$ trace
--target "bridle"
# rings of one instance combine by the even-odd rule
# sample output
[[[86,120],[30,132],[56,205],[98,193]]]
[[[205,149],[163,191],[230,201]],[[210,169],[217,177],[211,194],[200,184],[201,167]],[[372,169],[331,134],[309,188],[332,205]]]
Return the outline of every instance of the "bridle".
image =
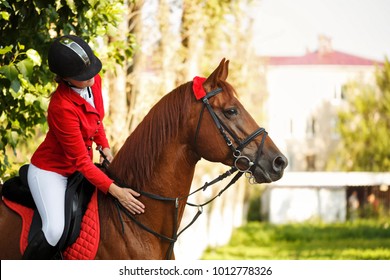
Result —
[[[256,162],[260,159],[261,155],[267,135],[266,129],[262,128],[257,129],[245,139],[242,141],[225,125],[217,115],[208,100],[224,90],[221,88],[217,88],[205,94],[201,99],[204,105],[201,111],[199,118],[195,135],[195,148],[203,117],[204,110],[206,107],[214,123],[225,141],[227,146],[231,149],[233,155],[234,161],[233,168],[242,173],[245,173],[250,182],[254,184],[255,180],[253,174],[256,167]],[[262,138],[256,157],[255,162],[251,161],[247,156],[242,155],[242,150],[251,142],[261,134],[263,134]],[[239,167],[239,163],[243,161],[247,163],[247,168],[243,169]],[[233,143],[230,138],[230,137],[234,139],[234,142],[238,145],[234,147]]]
[[[133,215],[118,201],[114,199],[122,226],[122,231],[124,234],[124,222],[121,213],[122,212],[141,228],[157,237],[170,243],[170,245],[166,253],[166,259],[171,259],[174,245],[180,235],[194,223],[203,212],[203,206],[208,204],[221,195],[245,173],[250,181],[254,181],[253,172],[257,165],[247,157],[242,155],[242,150],[251,142],[260,135],[263,135],[257,154],[255,162],[260,158],[267,134],[264,128],[259,128],[242,141],[219,119],[209,102],[209,98],[213,97],[223,91],[221,87],[205,94],[205,96],[201,99],[204,105],[201,111],[198,122],[194,141],[196,146],[197,137],[199,133],[204,112],[206,107],[210,114],[217,128],[231,150],[234,158],[234,165],[227,171],[210,182],[206,182],[203,186],[185,196],[173,198],[166,197],[142,191],[138,191],[142,195],[155,200],[174,203],[175,209],[174,213],[173,236],[169,237],[159,233],[142,223]],[[178,230],[178,223],[179,207],[180,201],[185,200],[194,194],[224,179],[233,174],[238,171],[238,172],[224,188],[215,196],[203,203],[199,204],[190,203],[186,201],[186,205],[199,208],[197,212],[190,223],[183,228],[179,233]],[[100,146],[97,148],[104,159],[103,164],[108,173],[108,167],[109,163]],[[120,187],[132,188],[111,174],[109,174]],[[248,162],[248,167],[244,169],[239,167],[239,162],[243,160]],[[235,148],[230,138],[231,136],[237,145]]]

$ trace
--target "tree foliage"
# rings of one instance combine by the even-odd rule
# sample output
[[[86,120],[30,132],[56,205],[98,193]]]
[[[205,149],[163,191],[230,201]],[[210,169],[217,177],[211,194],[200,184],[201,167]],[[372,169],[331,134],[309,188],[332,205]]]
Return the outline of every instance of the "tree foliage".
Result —
[[[337,156],[337,161],[341,170],[352,171],[388,171],[390,168],[390,63],[387,59],[383,66],[376,71],[376,81],[375,85],[371,85],[356,81],[346,85],[344,92],[347,104],[346,108],[339,112],[338,132],[340,133],[342,147]]]
[[[19,44],[14,47],[10,46],[0,50],[1,55],[8,56],[11,52],[15,55],[7,64],[0,67],[0,96],[1,100],[0,105],[0,154],[3,159],[0,166],[1,174],[9,164],[6,149],[7,145],[14,150],[19,142],[30,137],[34,134],[36,124],[45,124],[45,114],[47,107],[47,99],[43,96],[52,90],[51,84],[47,83],[40,83],[39,71],[34,71],[41,66],[41,58],[35,50],[31,49],[24,51],[24,46]]]
[[[9,149],[15,151],[16,146],[24,143],[33,135],[39,125],[40,129],[44,125],[49,93],[54,90],[53,75],[49,70],[46,62],[48,47],[54,37],[66,34],[75,34],[94,44],[94,49],[99,49],[99,54],[104,60],[105,68],[113,64],[121,63],[133,54],[132,34],[127,35],[128,40],[111,42],[110,38],[118,35],[117,23],[122,20],[123,8],[123,1],[113,0],[4,0],[0,2],[0,136],[0,177],[2,177],[9,166]]]
[[[5,104],[0,112],[0,125],[2,129],[0,143],[0,178],[4,178],[8,154],[24,143],[30,143],[34,141],[26,141],[38,129],[44,129],[44,117],[50,92],[54,89],[53,76],[49,71],[46,63],[48,47],[53,37],[70,33],[78,35],[88,41],[103,62],[103,71],[107,70],[105,79],[109,95],[107,134],[112,145],[119,146],[153,103],[176,85],[188,80],[196,75],[207,74],[224,57],[231,59],[231,77],[238,90],[248,93],[252,96],[258,96],[258,65],[249,42],[254,15],[251,13],[253,0],[242,0],[238,1],[172,0],[144,1],[104,0],[4,0],[0,2],[0,93],[0,103]],[[144,53],[146,37],[152,42],[151,51]],[[28,63],[28,71],[22,70],[18,67]],[[141,45],[133,59],[135,46]],[[29,107],[25,108],[24,102],[29,102]],[[150,7],[157,4],[157,10]],[[153,32],[156,25],[159,31]],[[135,44],[135,31],[138,38]],[[19,91],[15,90],[20,83]],[[144,15],[145,11],[152,14]]]

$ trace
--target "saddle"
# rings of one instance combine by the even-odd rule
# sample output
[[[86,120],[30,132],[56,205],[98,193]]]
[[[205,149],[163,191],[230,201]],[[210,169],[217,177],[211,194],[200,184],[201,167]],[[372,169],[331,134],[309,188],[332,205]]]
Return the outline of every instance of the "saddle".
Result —
[[[80,244],[76,244],[80,237],[80,233],[83,227],[83,221],[89,217],[88,223],[91,224],[91,215],[94,216],[95,223],[99,224],[97,209],[97,200],[96,189],[80,172],[76,172],[68,178],[68,183],[65,195],[65,224],[64,231],[58,245],[59,252],[65,252],[64,257],[68,255],[68,259],[80,258],[80,254],[76,257],[72,257],[70,254],[72,246],[77,245],[78,251],[80,251]],[[21,212],[26,213],[30,213],[27,219],[31,219],[32,214],[31,225],[28,234],[27,242],[29,242],[36,232],[40,230],[42,226],[42,222],[29,188],[27,180],[28,165],[23,165],[19,170],[19,175],[9,179],[3,184],[2,194],[5,199],[29,209]],[[88,211],[88,217],[85,215],[90,206],[92,197],[94,197],[96,204],[93,211],[96,213],[91,213],[91,210]],[[23,215],[19,210],[18,212],[14,203],[12,209]],[[86,243],[81,240],[80,243]],[[7,206],[11,206],[9,202]],[[91,256],[86,257],[91,259]],[[28,221],[27,225],[31,223]],[[90,229],[86,231],[92,231]],[[97,250],[97,244],[95,250]],[[95,236],[94,238],[99,238]]]

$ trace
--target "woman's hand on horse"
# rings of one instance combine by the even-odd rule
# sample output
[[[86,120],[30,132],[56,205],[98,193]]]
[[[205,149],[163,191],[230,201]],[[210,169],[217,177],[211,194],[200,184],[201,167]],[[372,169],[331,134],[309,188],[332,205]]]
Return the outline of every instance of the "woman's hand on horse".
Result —
[[[140,214],[144,213],[145,208],[144,204],[134,197],[136,197],[140,196],[140,194],[133,190],[128,188],[122,188],[113,183],[112,183],[109,188],[109,193],[119,200],[119,202],[128,210],[133,214]]]

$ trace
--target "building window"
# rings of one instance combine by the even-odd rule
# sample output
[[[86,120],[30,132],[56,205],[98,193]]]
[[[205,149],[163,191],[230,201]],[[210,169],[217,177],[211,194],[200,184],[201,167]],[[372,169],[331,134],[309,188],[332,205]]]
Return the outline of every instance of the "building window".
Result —
[[[335,86],[334,91],[333,97],[332,101],[331,101],[333,105],[339,105],[345,98],[345,87],[344,85],[342,86]]]
[[[307,137],[309,137],[310,138],[315,136],[316,134],[316,119],[313,117],[312,117],[308,120],[306,129]]]

